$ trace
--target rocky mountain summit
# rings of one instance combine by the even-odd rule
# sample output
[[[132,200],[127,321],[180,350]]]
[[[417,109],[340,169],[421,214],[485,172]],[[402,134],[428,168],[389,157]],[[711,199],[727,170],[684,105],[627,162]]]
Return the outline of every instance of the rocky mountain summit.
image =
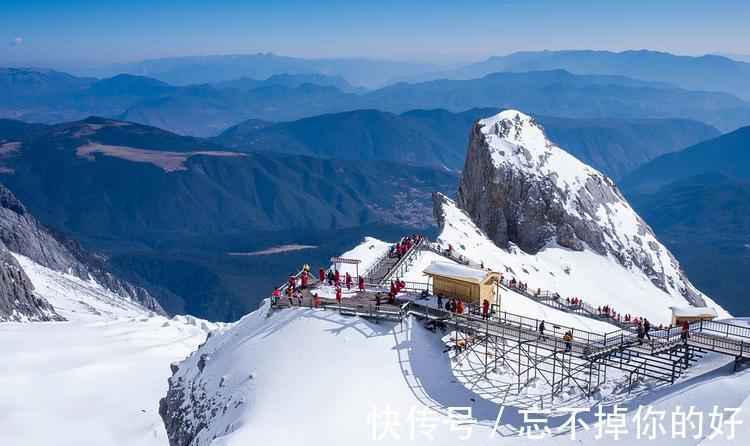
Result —
[[[47,301],[33,293],[34,287],[13,254],[21,255],[40,265],[55,271],[66,273],[84,280],[91,280],[125,299],[131,300],[155,313],[164,314],[164,311],[156,300],[145,290],[123,281],[106,271],[103,258],[85,250],[79,244],[62,233],[45,227],[30,215],[22,203],[4,186],[0,185],[0,321],[45,321],[62,319]]]
[[[471,131],[467,156],[460,183],[457,204],[496,245],[507,249],[514,245],[529,254],[535,254],[552,243],[576,251],[589,249],[603,256],[610,256],[625,268],[642,271],[655,286],[669,294],[682,296],[693,305],[704,305],[703,296],[687,279],[675,258],[656,238],[652,230],[629,205],[611,179],[581,162],[549,140],[541,127],[531,117],[514,110],[506,110],[492,117],[476,121]],[[441,215],[439,199],[436,203],[436,215]]]

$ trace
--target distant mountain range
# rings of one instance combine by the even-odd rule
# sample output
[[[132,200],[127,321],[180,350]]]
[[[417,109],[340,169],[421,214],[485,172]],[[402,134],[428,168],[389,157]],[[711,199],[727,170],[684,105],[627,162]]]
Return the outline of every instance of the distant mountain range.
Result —
[[[86,76],[107,77],[120,73],[148,76],[176,85],[230,81],[244,77],[255,79],[265,79],[278,74],[306,75],[315,74],[320,75],[341,76],[349,82],[362,87],[377,88],[387,81],[398,76],[411,75],[439,70],[457,64],[444,64],[359,58],[308,59],[276,55],[272,53],[259,53],[244,55],[218,55],[160,58],[125,64],[115,64],[95,69],[81,70]]]
[[[323,115],[291,122],[274,124],[262,121],[250,120],[229,129],[214,138],[216,142],[236,150],[247,151],[267,150],[284,153],[293,153],[324,158],[360,160],[400,160],[412,163],[459,170],[463,167],[469,131],[475,120],[498,113],[499,109],[473,109],[458,114],[442,109],[414,110],[399,115],[375,110],[363,110]],[[672,152],[719,135],[716,129],[696,121],[680,119],[572,119],[537,116],[537,121],[543,125],[551,139],[583,161],[617,179],[642,164],[662,154]]]
[[[701,143],[677,152],[660,156],[636,169],[621,181],[623,191],[635,207],[666,245],[673,251],[696,285],[718,299],[730,311],[745,315],[750,309],[744,286],[750,266],[750,168],[750,126]]]
[[[66,231],[88,247],[104,252],[123,277],[150,290],[170,313],[187,311],[220,320],[234,320],[255,307],[264,290],[271,289],[281,269],[286,274],[292,259],[321,262],[361,238],[360,226],[389,225],[381,232],[393,238],[408,232],[430,230],[431,194],[436,189],[453,195],[459,175],[445,170],[386,161],[343,161],[267,152],[249,154],[233,152],[209,140],[181,136],[152,127],[100,118],[89,118],[82,121],[46,126],[0,120],[0,180],[46,225]],[[319,243],[319,250],[298,255],[285,253],[274,258],[233,256],[228,253],[250,251],[285,243]]]
[[[90,119],[45,127],[29,126],[27,132],[18,132],[18,124],[0,120],[0,128],[13,128],[11,136],[0,135],[1,178],[44,222],[88,239],[112,237],[141,242],[156,241],[166,233],[172,237],[207,233],[290,228],[337,228],[379,222],[420,225],[399,203],[422,204],[429,213],[431,191],[451,188],[457,175],[426,167],[404,165],[392,162],[343,161],[267,152],[249,154],[232,152],[208,140],[181,136],[152,127],[100,118]]]
[[[463,80],[480,78],[495,72],[526,72],[562,69],[577,74],[619,75],[641,80],[665,82],[684,89],[728,92],[750,101],[750,85],[747,81],[750,74],[750,64],[738,57],[727,57],[723,55],[681,56],[656,51],[638,50],[618,52],[586,50],[564,50],[560,51],[523,51],[504,56],[494,56],[480,62],[465,64],[442,64],[355,58],[343,59],[306,59],[276,55],[271,53],[243,55],[174,57],[148,60],[127,64],[112,65],[93,70],[75,71],[85,76],[108,77],[121,73],[151,77],[175,85],[210,83],[235,80],[239,78],[264,79],[280,73],[339,76],[354,85],[373,89],[400,81],[417,82],[439,79]]]
[[[726,93],[696,92],[672,87],[665,83],[640,81],[621,76],[575,75],[563,70],[525,73],[494,73],[479,79],[459,81],[440,80],[414,84],[401,83],[360,94],[339,90],[359,91],[336,77],[302,75],[277,76],[257,83],[247,79],[218,84],[200,84],[177,87],[146,77],[123,75],[97,81],[89,78],[77,78],[48,70],[0,69],[1,117],[36,122],[50,123],[77,120],[93,115],[148,124],[183,134],[211,136],[248,119],[277,122],[294,120],[329,113],[367,109],[401,113],[415,109],[443,108],[454,113],[480,107],[502,108],[519,107],[538,115],[574,118],[626,118],[631,119],[678,118],[695,119],[725,131],[750,124],[750,104]]]
[[[652,52],[563,51],[518,53],[462,67],[356,59],[310,60],[266,55],[171,58],[113,67],[79,77],[49,69],[0,67],[0,119],[0,139],[0,180],[45,224],[67,232],[86,246],[109,255],[108,264],[134,284],[146,287],[169,312],[185,311],[214,319],[231,320],[254,308],[258,295],[273,286],[279,272],[304,261],[323,262],[365,233],[396,239],[404,231],[432,231],[430,194],[434,189],[453,196],[464,161],[469,131],[475,121],[507,108],[521,108],[533,115],[550,139],[584,162],[611,176],[665,244],[675,253],[695,283],[733,310],[732,302],[744,299],[740,285],[748,265],[748,148],[750,117],[747,64],[715,56],[695,58]],[[315,244],[311,251],[270,256],[228,256],[288,243]]]
[[[713,173],[720,173],[731,178],[750,180],[750,127],[746,127],[713,139],[702,142],[678,152],[661,156],[635,170],[624,178],[621,184],[623,189],[635,192],[649,193],[676,181],[695,176]]]
[[[218,88],[239,90],[245,92],[263,87],[280,86],[295,88],[305,84],[309,84],[326,87],[327,86],[333,87],[345,93],[364,93],[368,91],[366,88],[353,86],[340,76],[330,76],[319,74],[299,74],[295,75],[284,73],[271,76],[264,80],[259,80],[248,77],[213,83],[211,85]]]
[[[537,51],[519,52],[506,56],[495,56],[478,63],[470,64],[457,69],[440,71],[420,76],[400,77],[410,82],[417,82],[436,79],[470,79],[479,78],[495,72],[525,72],[561,69],[578,74],[620,75],[636,79],[667,82],[675,86],[692,90],[719,91],[731,93],[750,101],[750,63],[740,61],[717,55],[693,56],[679,56],[668,53],[644,50],[619,52],[582,50],[568,51]]]
[[[449,139],[455,136],[450,131],[460,134],[458,144],[451,144],[417,126],[423,119],[374,110],[358,110],[349,112],[322,115],[291,122],[258,126],[257,121],[253,120],[228,129],[213,140],[235,149],[245,151],[267,150],[283,153],[293,153],[324,158],[351,160],[399,160],[410,163],[440,167],[453,170],[459,170],[463,163],[468,125],[463,125],[462,116],[445,111],[435,111],[430,118],[442,112],[453,122],[459,120],[459,124],[441,130],[440,134]]]
[[[459,111],[479,107],[510,108],[522,108],[536,115],[543,115],[574,118],[657,118],[676,117],[694,119],[707,123],[721,130],[734,129],[750,122],[750,110],[747,103],[729,94],[690,91],[676,88],[666,88],[660,83],[638,81],[621,76],[575,75],[563,70],[523,73],[494,73],[480,79],[464,80],[438,80],[413,84],[399,83],[365,94],[369,107],[391,111],[401,111],[418,108],[445,108],[451,111]]]

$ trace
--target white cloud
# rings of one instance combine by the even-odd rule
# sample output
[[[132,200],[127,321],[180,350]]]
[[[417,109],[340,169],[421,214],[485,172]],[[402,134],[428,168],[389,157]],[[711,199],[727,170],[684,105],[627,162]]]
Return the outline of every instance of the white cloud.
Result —
[[[11,40],[10,45],[12,46],[16,46],[20,45],[24,42],[24,38],[22,37],[15,37]]]

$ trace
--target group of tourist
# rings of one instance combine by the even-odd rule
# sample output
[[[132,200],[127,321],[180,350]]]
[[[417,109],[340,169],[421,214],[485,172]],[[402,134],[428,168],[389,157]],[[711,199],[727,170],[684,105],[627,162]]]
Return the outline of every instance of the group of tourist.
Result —
[[[398,258],[399,260],[405,255],[424,238],[423,235],[415,234],[411,236],[405,236],[395,244],[389,247],[388,256],[390,258]]]
[[[330,269],[326,272],[322,267],[318,272],[318,274],[320,283],[326,283],[330,286],[341,287],[342,283],[342,278],[339,270],[334,268]],[[348,271],[344,276],[343,285],[349,290],[351,290],[353,283],[353,277]],[[361,275],[357,277],[358,291],[365,291],[365,279]],[[305,271],[302,272],[303,276],[305,275]]]
[[[444,309],[449,312],[455,314],[463,314],[465,310],[465,306],[463,301],[459,299],[451,298],[445,302]]]
[[[499,279],[500,283],[507,285],[507,287],[527,294],[528,288],[528,283],[517,281],[515,277],[513,277],[506,282],[504,275],[500,273]],[[539,289],[536,297],[538,297],[541,290]]]
[[[396,296],[406,288],[406,283],[402,280],[397,279],[390,282],[390,288],[388,298],[388,303],[394,304]]]
[[[466,311],[467,307],[461,299],[452,298],[445,300],[445,296],[441,293],[438,293],[437,298],[437,308],[445,310],[455,314],[462,314]],[[488,319],[491,313],[491,302],[487,299],[483,299],[481,310],[481,315],[483,319]]]
[[[456,255],[451,244],[447,244],[449,245],[443,251],[442,246],[438,245],[437,250],[445,256],[455,261],[460,264],[464,265],[469,266],[471,265],[471,261],[467,258],[460,254]],[[484,265],[482,261],[479,268],[484,269]]]
[[[629,314],[623,315],[608,305],[597,307],[597,314],[601,317],[608,318],[621,323],[624,322],[630,324],[637,329],[639,324],[644,324],[645,318],[641,317],[634,317]],[[518,281],[513,277],[506,281],[502,274],[499,277],[500,283],[505,284],[510,288],[529,295],[528,290],[528,284]],[[578,297],[566,297],[565,304],[569,307],[575,309],[583,306],[583,300]],[[562,297],[557,293],[551,293],[552,300],[559,302]],[[533,297],[539,298],[542,294],[541,288],[537,288],[534,293]],[[657,329],[662,329],[667,328],[661,323]]]

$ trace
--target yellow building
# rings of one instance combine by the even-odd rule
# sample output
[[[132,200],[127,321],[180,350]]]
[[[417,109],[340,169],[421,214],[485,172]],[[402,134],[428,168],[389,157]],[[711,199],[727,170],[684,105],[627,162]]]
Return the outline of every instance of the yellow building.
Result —
[[[456,298],[466,302],[480,304],[486,299],[495,304],[499,304],[499,291],[497,284],[499,273],[446,262],[435,262],[430,265],[422,272],[432,280],[433,295],[441,293],[448,298]]]
[[[670,307],[672,314],[672,318],[671,322],[672,326],[680,326],[686,321],[690,324],[703,320],[707,320],[709,321],[715,319],[717,315],[716,311],[710,307]]]

